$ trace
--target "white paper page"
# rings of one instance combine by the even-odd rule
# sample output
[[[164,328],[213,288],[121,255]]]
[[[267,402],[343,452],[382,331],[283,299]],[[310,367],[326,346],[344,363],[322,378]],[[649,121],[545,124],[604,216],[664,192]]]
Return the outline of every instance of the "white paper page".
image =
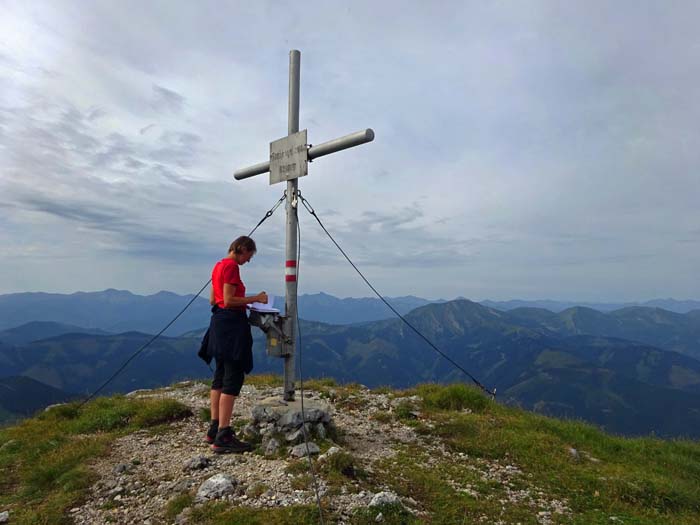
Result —
[[[279,309],[273,308],[275,296],[271,295],[268,295],[268,302],[266,303],[255,302],[248,305],[248,308],[261,312],[278,313]]]

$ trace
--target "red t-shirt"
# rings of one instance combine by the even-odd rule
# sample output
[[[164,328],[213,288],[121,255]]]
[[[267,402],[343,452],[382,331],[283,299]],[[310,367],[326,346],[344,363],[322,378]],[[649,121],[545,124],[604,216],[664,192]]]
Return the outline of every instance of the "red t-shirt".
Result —
[[[215,302],[220,308],[224,308],[224,294],[223,290],[225,282],[235,286],[234,297],[245,297],[245,286],[240,278],[239,264],[233,259],[229,258],[225,258],[215,264],[212,273],[212,283],[214,291]],[[239,306],[231,309],[245,310],[245,306]]]

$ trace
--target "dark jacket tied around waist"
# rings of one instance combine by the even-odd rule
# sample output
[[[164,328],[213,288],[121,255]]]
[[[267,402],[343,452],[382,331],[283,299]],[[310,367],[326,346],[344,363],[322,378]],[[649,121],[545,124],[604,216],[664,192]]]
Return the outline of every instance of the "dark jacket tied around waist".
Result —
[[[209,364],[213,358],[225,361],[236,361],[241,370],[248,374],[253,370],[252,337],[250,326],[245,311],[225,309],[213,306],[209,329],[204,336],[198,355]]]

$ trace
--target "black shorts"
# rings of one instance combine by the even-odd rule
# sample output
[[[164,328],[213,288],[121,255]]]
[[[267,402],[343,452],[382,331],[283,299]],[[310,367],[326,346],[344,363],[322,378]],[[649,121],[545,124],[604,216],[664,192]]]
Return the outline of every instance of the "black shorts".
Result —
[[[237,361],[227,361],[216,359],[216,367],[211,388],[213,390],[221,390],[223,394],[238,396],[244,382],[245,374]]]

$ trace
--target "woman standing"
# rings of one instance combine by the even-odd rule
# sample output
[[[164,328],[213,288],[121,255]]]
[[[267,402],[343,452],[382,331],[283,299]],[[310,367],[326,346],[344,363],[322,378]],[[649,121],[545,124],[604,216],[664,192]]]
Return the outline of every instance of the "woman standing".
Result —
[[[245,286],[241,280],[239,267],[250,261],[256,251],[255,242],[250,237],[240,236],[230,246],[228,255],[215,265],[212,272],[212,287],[210,297],[212,311],[207,348],[207,357],[216,359],[216,367],[210,393],[211,413],[211,423],[205,439],[216,453],[246,452],[252,449],[251,445],[237,439],[230,426],[230,422],[236,397],[240,394],[245,375],[251,372],[253,365],[251,330],[246,313],[246,305],[255,302],[267,303],[267,294],[263,292],[253,296],[245,296]]]

